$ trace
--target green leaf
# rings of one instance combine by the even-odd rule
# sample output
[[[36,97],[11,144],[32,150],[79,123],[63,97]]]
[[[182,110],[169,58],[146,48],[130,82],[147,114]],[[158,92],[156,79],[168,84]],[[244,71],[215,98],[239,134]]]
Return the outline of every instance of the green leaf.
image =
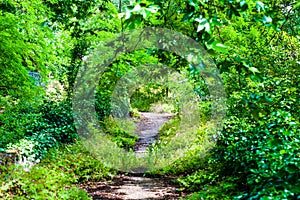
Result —
[[[296,167],[292,165],[288,165],[290,166],[285,167],[285,169],[288,173],[292,174],[298,171],[299,169]]]
[[[151,6],[147,8],[146,9],[146,10],[152,13],[157,13],[159,9],[159,7],[155,6]]]
[[[216,41],[215,40],[212,44],[212,49],[218,52],[227,52],[227,49],[228,47],[224,45],[223,44]]]
[[[256,7],[258,11],[259,12],[260,12],[265,10],[264,5],[265,4],[259,1],[256,2]]]
[[[199,7],[199,5],[192,0],[189,0],[189,4],[192,6],[197,10]]]
[[[199,32],[203,30],[204,28],[205,30],[205,31],[209,33],[210,31],[210,25],[207,19],[205,18],[196,18],[195,21],[199,22],[198,29],[197,27],[197,32]]]
[[[141,8],[140,4],[138,4],[136,5],[135,6],[131,11],[132,12],[137,12],[143,9]]]
[[[271,23],[272,22],[272,18],[268,16],[264,16],[262,20],[262,22],[266,24],[267,23]]]
[[[259,73],[259,70],[257,68],[253,67],[249,67],[248,69],[253,73],[256,74],[254,73]]]
[[[261,77],[257,75],[251,75],[250,77],[253,81],[257,82],[261,82],[262,81],[262,77]]]
[[[241,2],[240,0],[240,6],[242,7],[247,4],[247,1],[246,0],[242,0]]]
[[[142,9],[141,12],[142,15],[145,20],[149,15],[150,13],[148,10],[148,12],[144,9]]]
[[[284,150],[280,150],[280,154],[285,154],[287,152]]]
[[[125,15],[125,20],[129,19],[131,16],[131,11],[130,10],[126,10]]]

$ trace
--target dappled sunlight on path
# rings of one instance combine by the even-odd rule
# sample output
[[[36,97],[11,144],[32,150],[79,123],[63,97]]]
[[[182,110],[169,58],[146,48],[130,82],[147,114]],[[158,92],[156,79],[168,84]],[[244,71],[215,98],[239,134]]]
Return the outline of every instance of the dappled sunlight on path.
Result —
[[[139,139],[137,143],[134,148],[135,153],[138,154],[143,154],[146,150],[146,148],[152,144],[157,138],[159,130],[159,129],[163,124],[171,119],[174,114],[164,113],[141,112],[140,115],[141,115],[141,119],[139,123],[137,128],[136,133],[139,137]]]
[[[171,181],[175,178],[166,177],[150,178],[142,176],[144,174],[122,174],[113,178],[112,181],[100,182],[92,182],[85,184],[80,185],[80,187],[86,190],[90,194],[93,199],[112,199],[116,200],[121,199],[144,199],[178,199],[185,195],[179,192],[177,186]],[[140,113],[140,120],[137,124],[136,134],[140,137],[137,143],[134,148],[135,154],[142,156],[146,150],[157,138],[160,127],[174,116],[174,114],[162,113]]]
[[[105,182],[97,183],[93,183],[88,186],[87,192],[91,195],[93,199],[128,199],[132,200],[137,199],[178,199],[184,195],[179,193],[174,185],[171,179],[165,178],[160,178],[160,180],[154,178],[150,178],[142,177],[135,175],[121,175],[115,177],[112,181],[112,183]]]

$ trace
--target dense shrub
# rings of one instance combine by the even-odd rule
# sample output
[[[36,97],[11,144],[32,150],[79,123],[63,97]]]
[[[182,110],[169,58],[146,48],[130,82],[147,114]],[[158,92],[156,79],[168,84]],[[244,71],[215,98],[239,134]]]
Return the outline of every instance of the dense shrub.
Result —
[[[78,137],[74,124],[72,109],[71,103],[70,99],[57,102],[53,101],[46,101],[40,106],[38,111],[41,117],[38,121],[34,121],[34,123],[27,127],[27,134],[34,133],[45,134],[50,135],[55,138],[57,142],[62,143],[67,143],[74,142]]]
[[[249,123],[249,120],[245,121],[238,121],[235,119],[230,120],[227,124],[219,142],[216,152],[216,156],[218,161],[225,163],[227,174],[238,173],[242,175],[248,186],[249,190],[244,194],[248,198],[254,199],[263,198],[273,198],[280,199],[295,198],[300,195],[299,186],[300,175],[299,172],[300,167],[299,146],[300,148],[299,124],[288,111],[277,110],[269,115],[271,116],[265,116],[257,123]]]
[[[2,138],[1,143],[2,151],[8,147],[17,149],[21,152],[21,156],[32,156],[37,159],[42,159],[50,148],[58,146],[62,144],[72,143],[80,139],[76,131],[74,124],[71,104],[69,100],[55,101],[49,101],[45,100],[41,105],[31,110],[24,108],[22,113],[20,110],[14,110],[14,112],[6,115],[1,115],[4,122],[6,122],[0,130],[1,136]],[[117,123],[112,118],[106,117],[103,122],[100,122],[104,131],[112,141],[116,142],[118,146],[128,149],[134,146],[138,138],[134,133],[134,126],[132,122],[128,121],[122,125]],[[27,147],[22,144],[25,143],[34,143],[34,150],[28,155],[24,151]],[[14,113],[18,111],[18,114]]]
[[[226,121],[224,129],[210,158],[208,157],[197,162],[198,165],[192,168],[196,171],[188,175],[185,175],[177,181],[187,190],[197,192],[187,199],[195,199],[199,198],[212,199],[298,199],[300,196],[299,186],[300,176],[300,162],[299,149],[300,145],[299,126],[299,121],[289,112],[282,110],[277,110],[269,114],[269,116],[261,116],[258,121],[251,118],[238,119],[235,117],[230,118]],[[180,173],[189,172],[187,165],[179,164],[174,172],[178,173],[183,166],[185,170]],[[195,155],[188,159],[189,164],[197,156]]]
[[[47,101],[45,98],[44,102],[39,105],[34,104],[32,105],[27,105],[21,104],[6,110],[4,114],[0,115],[2,124],[4,123],[0,130],[0,146],[2,151],[8,148],[14,149],[19,152],[18,160],[23,163],[23,167],[27,168],[34,164],[39,162],[47,153],[50,148],[58,146],[62,144],[71,143],[78,139],[78,135],[75,129],[70,102],[66,100],[60,101]]]
[[[26,127],[30,126],[36,122],[40,121],[41,116],[42,115],[37,112],[37,105],[36,103],[28,104],[21,102],[20,103],[16,102],[15,105],[10,105],[6,106],[4,112],[0,114],[0,127],[1,125],[0,134],[0,148],[5,148],[6,145],[12,142],[16,142],[21,139],[28,135],[28,128]]]

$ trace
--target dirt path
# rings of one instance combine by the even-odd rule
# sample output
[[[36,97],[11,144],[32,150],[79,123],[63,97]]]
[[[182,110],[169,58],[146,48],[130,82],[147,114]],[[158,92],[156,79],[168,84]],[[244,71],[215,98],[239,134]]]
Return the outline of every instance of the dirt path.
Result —
[[[148,113],[144,112],[140,112],[141,119],[137,127],[136,133],[139,137],[140,138],[136,145],[135,144],[134,150],[136,154],[143,154],[143,153],[149,145],[151,145],[157,138],[157,134],[158,136],[159,129],[164,123],[168,121],[172,118],[173,114],[163,113],[152,113],[148,112]]]
[[[183,196],[183,195],[176,191],[176,187],[172,184],[171,179],[167,178],[159,179],[142,177],[134,175],[119,175],[114,178],[111,182],[103,182],[96,184],[94,183],[88,186],[87,192],[90,194],[93,199],[118,200],[143,200],[158,199],[178,199]]]
[[[142,200],[153,199],[178,199],[184,195],[179,193],[178,190],[171,180],[173,179],[169,177],[151,178],[143,177],[142,174],[131,174],[127,175],[123,174],[115,177],[109,182],[89,183],[80,187],[86,189],[93,199],[97,199],[118,200],[122,199],[131,200],[144,199]],[[141,119],[138,125],[136,132],[140,138],[136,145],[134,149],[136,153],[142,156],[147,147],[153,143],[157,138],[158,132],[161,125],[170,120],[173,115],[171,114],[145,113],[141,113]]]

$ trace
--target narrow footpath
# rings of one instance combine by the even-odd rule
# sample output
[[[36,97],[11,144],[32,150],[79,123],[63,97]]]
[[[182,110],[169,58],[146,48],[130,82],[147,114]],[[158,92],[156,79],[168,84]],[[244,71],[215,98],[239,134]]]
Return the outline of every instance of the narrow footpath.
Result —
[[[119,200],[123,199],[128,200],[136,200],[141,199],[145,200],[156,199],[179,199],[185,195],[180,193],[172,181],[172,177],[160,177],[154,178],[144,177],[143,174],[124,174],[114,177],[112,181],[106,182],[90,183],[87,185],[81,187],[86,189],[93,199]],[[155,113],[145,113],[140,113],[141,117],[137,127],[136,133],[139,137],[139,141],[137,143],[134,148],[135,153],[142,156],[148,146],[152,144],[156,140],[158,135],[159,129],[164,123],[171,119],[173,115],[164,113],[163,114]]]

